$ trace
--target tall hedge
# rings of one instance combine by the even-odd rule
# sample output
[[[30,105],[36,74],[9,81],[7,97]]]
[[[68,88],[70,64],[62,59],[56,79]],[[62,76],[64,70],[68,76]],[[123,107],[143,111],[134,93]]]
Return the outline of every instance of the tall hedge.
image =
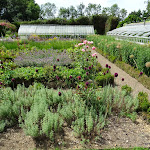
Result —
[[[92,22],[94,26],[94,28],[97,32],[99,34],[104,35],[105,33],[105,24],[107,20],[108,17],[105,15],[93,15],[92,18]]]
[[[109,16],[106,22],[105,27],[105,33],[107,33],[107,32],[112,30],[116,28],[119,22],[119,18],[118,17],[110,16]]]
[[[92,17],[82,16],[78,18],[74,19],[66,20],[68,19],[59,18],[55,18],[47,20],[40,20],[28,21],[13,23],[16,24],[45,24],[51,24],[68,25],[92,25],[94,26],[94,30],[96,30],[98,35],[99,34],[104,35],[106,30],[105,27],[110,28],[108,29],[113,29],[117,27],[118,23],[118,18],[114,18],[113,16],[113,18],[109,17],[109,19],[107,15],[105,15],[99,14],[101,15],[93,15]],[[108,25],[105,24],[107,23]]]

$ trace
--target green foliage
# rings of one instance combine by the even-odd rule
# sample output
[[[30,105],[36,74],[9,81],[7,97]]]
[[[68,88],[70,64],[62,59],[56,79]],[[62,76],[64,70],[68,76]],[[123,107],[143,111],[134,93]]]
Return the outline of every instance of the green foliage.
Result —
[[[117,59],[116,56],[108,56],[108,58],[110,61],[114,63]]]
[[[112,16],[108,17],[108,18],[105,25],[105,33],[107,33],[107,32],[112,30],[116,28],[119,22],[119,18]]]
[[[5,19],[11,22],[13,21],[26,20],[35,20],[39,18],[40,9],[39,5],[32,0],[27,0],[29,1],[25,0],[20,1],[18,0],[15,1],[11,0],[6,0],[6,2],[3,6],[2,4],[2,8],[0,8],[0,11],[3,11],[2,15],[1,13],[1,18],[4,19]]]
[[[94,28],[97,32],[97,33],[102,35],[105,34],[105,24],[108,17],[105,15],[93,15],[92,18],[92,22],[94,26]]]
[[[0,37],[3,36],[5,36],[7,32],[8,35],[8,31],[10,35],[12,33],[15,32],[16,28],[15,25],[12,24],[8,22],[4,21],[0,21]]]
[[[41,42],[38,42],[26,40],[22,40],[11,42],[4,41],[0,42],[0,49],[5,50],[22,52],[24,51],[26,52],[28,50],[33,50],[34,47],[37,50],[41,50],[45,49],[47,50],[53,48],[53,49],[62,50],[72,47],[74,47],[74,45],[78,42],[80,41],[76,40],[68,40],[66,41],[60,40],[56,38],[50,38],[49,40]]]
[[[130,95],[132,91],[132,90],[131,86],[130,88],[127,84],[121,87],[121,88],[124,92],[125,90],[126,95]]]
[[[98,53],[99,51],[103,54],[107,54],[107,58],[108,56],[110,60],[112,56],[112,61],[119,60],[131,65],[132,66],[136,68],[140,71],[142,71],[147,75],[149,76],[150,74],[150,68],[146,67],[145,65],[150,59],[149,46],[147,45],[140,45],[138,44],[125,41],[121,41],[115,40],[113,37],[107,36],[91,35],[87,37],[87,40],[93,41],[97,49]],[[134,55],[134,60],[130,58],[130,55]]]
[[[106,75],[100,73],[96,76],[95,80],[98,86],[104,86],[108,84],[113,84],[114,82],[114,76],[109,73],[104,74]]]
[[[138,96],[139,104],[138,111],[146,111],[144,112],[148,111],[148,109],[150,106],[150,102],[148,100],[148,94],[143,92],[139,92]]]
[[[57,135],[61,134],[63,130],[63,125],[65,121],[68,126],[72,128],[76,136],[80,137],[83,139],[91,139],[99,133],[101,128],[103,128],[105,124],[106,118],[115,111],[119,113],[123,112],[126,113],[134,112],[137,107],[138,103],[137,99],[127,96],[126,97],[124,93],[120,92],[116,89],[114,89],[109,86],[102,89],[94,90],[96,89],[80,87],[79,91],[75,91],[67,90],[67,91],[48,89],[40,84],[36,83],[28,88],[19,85],[14,91],[9,88],[1,88],[0,91],[1,100],[0,105],[0,130],[1,132],[8,127],[18,124],[23,128],[26,134],[31,136],[34,138],[47,137],[53,141],[57,139]],[[61,91],[61,95],[57,94]]]

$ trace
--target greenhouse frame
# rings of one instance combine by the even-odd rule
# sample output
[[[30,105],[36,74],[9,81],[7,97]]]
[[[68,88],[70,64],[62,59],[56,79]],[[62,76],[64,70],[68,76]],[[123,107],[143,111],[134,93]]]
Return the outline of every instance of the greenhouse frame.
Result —
[[[107,32],[107,35],[114,36],[115,38],[124,40],[136,42],[141,43],[150,43],[150,24],[145,25],[141,24],[131,24],[129,25],[128,25],[115,29],[111,31]]]
[[[52,36],[67,37],[71,37],[76,38],[80,37],[80,38],[84,37],[88,35],[94,34],[94,26],[92,25],[50,25],[52,24],[48,25],[49,24],[43,25],[44,24],[40,25],[35,25],[35,24],[33,25],[20,25],[20,27],[18,31],[18,36],[22,39],[27,38],[31,35],[36,35],[48,37]]]

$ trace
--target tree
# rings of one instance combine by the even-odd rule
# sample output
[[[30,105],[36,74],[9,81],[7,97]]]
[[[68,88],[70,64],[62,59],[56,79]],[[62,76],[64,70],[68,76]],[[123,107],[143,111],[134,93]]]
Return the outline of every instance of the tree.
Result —
[[[146,9],[149,16],[150,16],[150,0],[147,0],[146,2],[147,4]]]
[[[34,20],[39,18],[40,8],[38,4],[36,4],[34,0],[1,0],[0,9],[0,10],[1,19],[3,19],[7,20],[11,22],[13,21],[24,20]]]
[[[141,10],[139,9],[138,11],[134,11],[129,14],[130,15],[134,15],[140,18],[141,18],[142,14]]]
[[[124,8],[120,10],[120,19],[123,20],[124,20],[127,14],[127,10],[125,10]]]
[[[77,18],[77,11],[74,6],[70,6],[69,11],[71,20],[72,19]]]
[[[99,15],[101,12],[101,6],[102,5],[98,4],[96,9],[97,13],[95,13]]]
[[[48,3],[50,2],[46,3],[42,5],[41,6],[41,18],[50,19],[50,18],[54,18],[55,17],[56,9],[56,5],[53,3]]]
[[[117,4],[113,4],[110,8],[110,13],[112,16],[119,17],[120,11],[120,9]]]
[[[103,7],[102,12],[103,15],[110,15],[110,8],[108,7]]]
[[[148,12],[145,10],[143,10],[142,15],[142,19],[147,18],[149,17]]]
[[[82,2],[81,4],[77,6],[77,12],[78,18],[80,16],[84,16],[84,12],[85,6]]]
[[[59,10],[59,17],[69,19],[70,15],[69,8],[67,8],[61,7]]]
[[[101,5],[99,4],[100,5],[90,3],[89,2],[88,7],[86,7],[85,11],[87,15],[87,16],[98,15],[101,11]]]

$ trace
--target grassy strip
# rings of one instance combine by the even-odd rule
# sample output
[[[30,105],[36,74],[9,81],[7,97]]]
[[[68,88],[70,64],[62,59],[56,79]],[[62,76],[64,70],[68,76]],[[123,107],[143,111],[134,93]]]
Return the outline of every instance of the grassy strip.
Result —
[[[51,39],[51,40],[39,42],[26,40],[20,40],[11,42],[5,41],[1,41],[0,44],[0,49],[5,50],[5,49],[8,50],[12,50],[12,49],[16,51],[19,51],[20,49],[24,50],[25,49],[31,50],[35,48],[37,48],[41,50],[44,49],[51,49],[49,48],[58,49],[66,49],[72,47],[78,42],[80,41],[76,40],[72,40],[68,41],[64,40],[65,41],[56,39]]]

